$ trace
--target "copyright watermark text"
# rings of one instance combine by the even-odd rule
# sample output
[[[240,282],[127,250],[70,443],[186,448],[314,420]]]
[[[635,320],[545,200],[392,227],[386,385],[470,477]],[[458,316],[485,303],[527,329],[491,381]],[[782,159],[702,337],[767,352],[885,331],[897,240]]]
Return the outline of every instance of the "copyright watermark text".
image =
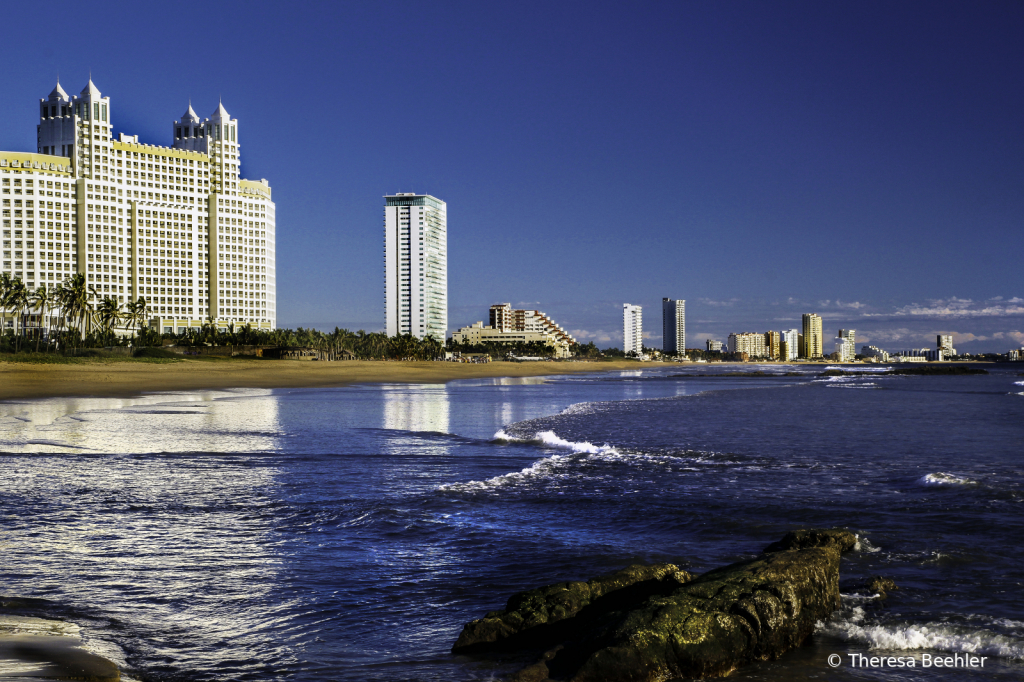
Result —
[[[912,656],[869,656],[859,653],[850,653],[845,656],[848,660],[847,665],[854,668],[964,668],[983,668],[988,657],[980,657],[967,654],[943,655],[921,654],[919,658]],[[835,669],[843,664],[843,657],[838,654],[830,654],[827,659],[828,664]]]

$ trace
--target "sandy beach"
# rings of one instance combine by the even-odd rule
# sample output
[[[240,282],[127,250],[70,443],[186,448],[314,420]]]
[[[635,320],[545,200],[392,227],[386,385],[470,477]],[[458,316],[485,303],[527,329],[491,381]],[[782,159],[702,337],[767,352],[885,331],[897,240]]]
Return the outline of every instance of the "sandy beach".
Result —
[[[523,377],[661,367],[666,363],[626,361],[598,362],[495,362],[484,364],[361,361],[329,362],[247,360],[235,359],[217,362],[186,359],[168,364],[101,361],[67,365],[0,362],[0,400],[27,399],[66,396],[126,396],[165,391],[237,388],[284,388],[340,386],[355,383],[397,382],[402,383],[443,383],[451,380],[496,377]]]

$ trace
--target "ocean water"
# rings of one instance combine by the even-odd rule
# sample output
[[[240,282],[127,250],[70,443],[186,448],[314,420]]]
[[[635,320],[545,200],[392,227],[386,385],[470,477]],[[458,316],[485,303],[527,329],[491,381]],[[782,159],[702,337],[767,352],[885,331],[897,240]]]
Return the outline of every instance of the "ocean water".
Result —
[[[729,369],[702,366],[538,379],[463,381],[440,385],[366,385],[334,389],[254,390],[161,394],[131,399],[58,399],[0,404],[0,633],[53,626],[82,636],[89,648],[116,660],[134,680],[330,680],[454,682],[497,679],[533,659],[528,656],[453,656],[448,652],[464,623],[502,606],[512,592],[558,581],[590,578],[637,561],[670,561],[697,572],[752,556],[793,528],[843,525],[860,533],[860,548],[842,560],[843,607],[801,648],[776,661],[743,667],[734,677],[752,680],[1007,680],[1024,678],[1024,388],[1015,371],[996,367],[989,376],[818,378],[808,367],[764,368],[767,372],[798,371],[802,376],[723,378],[697,376]],[[984,668],[965,670],[850,667],[850,654],[905,656],[972,654],[986,657]],[[881,602],[860,585],[871,575],[891,576],[900,588]],[[827,665],[830,654],[842,656],[839,668]]]

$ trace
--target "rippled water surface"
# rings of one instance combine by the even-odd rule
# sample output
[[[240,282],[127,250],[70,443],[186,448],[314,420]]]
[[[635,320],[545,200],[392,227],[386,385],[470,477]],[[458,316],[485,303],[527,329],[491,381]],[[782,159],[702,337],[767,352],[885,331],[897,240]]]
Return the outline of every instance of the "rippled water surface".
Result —
[[[847,525],[867,539],[843,563],[844,606],[805,647],[773,662],[742,668],[739,679],[1018,679],[1024,676],[1024,388],[1015,372],[997,369],[987,376],[816,378],[807,369],[798,377],[724,378],[692,376],[713,371],[703,367],[569,377],[295,390],[252,390],[164,394],[132,399],[66,399],[0,403],[0,532],[0,633],[59,619],[138,680],[488,680],[517,668],[523,660],[453,656],[448,652],[463,623],[498,607],[516,590],[613,571],[633,561],[671,561],[698,572],[750,556],[792,528]],[[988,657],[984,669],[970,671],[849,669],[849,653],[906,655],[971,652]],[[858,586],[866,576],[891,576],[900,588],[882,603]],[[825,663],[832,652],[844,656],[839,669]]]

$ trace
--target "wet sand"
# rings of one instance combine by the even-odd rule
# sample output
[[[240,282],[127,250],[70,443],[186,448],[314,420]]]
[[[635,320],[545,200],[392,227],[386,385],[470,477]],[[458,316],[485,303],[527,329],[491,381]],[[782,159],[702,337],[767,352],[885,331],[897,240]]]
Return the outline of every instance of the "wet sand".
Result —
[[[248,360],[235,358],[221,361],[185,360],[163,364],[131,362],[101,361],[65,365],[0,362],[0,400],[77,396],[125,397],[153,392],[233,388],[281,388],[341,386],[354,383],[441,383],[460,379],[537,376],[664,367],[672,363],[626,361],[596,362],[495,362],[483,364],[469,364],[438,362],[391,362],[369,361],[319,362],[291,360]]]

